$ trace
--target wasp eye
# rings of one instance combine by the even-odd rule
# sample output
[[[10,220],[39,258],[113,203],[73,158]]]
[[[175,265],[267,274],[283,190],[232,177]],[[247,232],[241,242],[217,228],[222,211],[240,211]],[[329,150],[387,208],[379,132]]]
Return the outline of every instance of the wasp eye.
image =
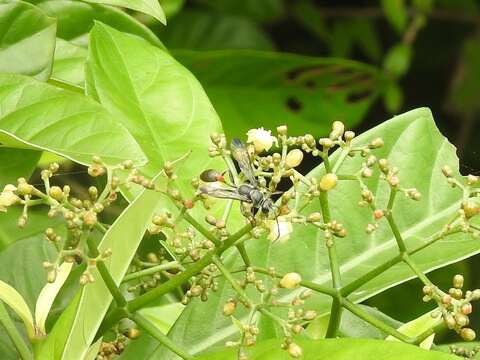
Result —
[[[200,175],[200,179],[205,182],[209,182],[224,181],[224,178],[222,174],[218,171],[214,169],[206,169],[208,170],[204,170]]]

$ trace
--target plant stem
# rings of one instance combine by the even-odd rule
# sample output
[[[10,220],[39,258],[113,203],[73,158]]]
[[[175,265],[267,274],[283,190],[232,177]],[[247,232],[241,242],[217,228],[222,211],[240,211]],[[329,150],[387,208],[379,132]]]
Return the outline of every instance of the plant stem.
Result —
[[[151,275],[159,272],[164,270],[177,269],[181,267],[181,265],[176,261],[172,261],[167,263],[161,264],[154,266],[135,272],[126,275],[122,281],[123,282],[121,283],[126,282],[145,276]]]
[[[4,328],[9,337],[16,348],[22,359],[27,360],[33,360],[33,356],[22,336],[16,327],[2,301],[0,301],[0,323]]]
[[[134,313],[129,316],[129,318],[146,331],[146,332],[157,340],[166,347],[176,354],[184,359],[194,359],[194,357],[188,353],[188,352],[181,348],[170,339],[149,321],[140,314],[138,313]]]
[[[338,291],[341,289],[341,274],[337,256],[335,242],[332,237],[331,242],[332,243],[327,245],[333,287]],[[329,324],[327,330],[326,337],[336,337],[339,329],[341,318],[343,308],[340,303],[338,298],[334,298],[332,302]],[[329,223],[331,219],[328,201],[328,192],[320,192],[320,202],[324,223]]]
[[[239,243],[235,245],[241,256],[245,264],[245,266],[249,267],[251,266],[251,262],[245,247],[244,243]]]
[[[96,267],[109,291],[113,297],[118,307],[122,308],[126,306],[127,302],[125,298],[119,289],[112,277],[104,262],[101,260],[96,262]],[[87,243],[91,257],[97,258],[100,254],[94,240],[91,236],[87,235]]]
[[[212,258],[212,262],[216,265],[219,270],[237,293],[248,306],[249,308],[253,308],[254,306],[253,302],[249,299],[245,291],[233,277],[229,270],[226,268],[218,256],[214,255]]]
[[[367,312],[357,305],[348,300],[343,297],[341,301],[343,306],[351,312],[372,325],[390,335],[404,342],[410,343],[413,341],[409,337],[401,333],[392,327],[380,320],[371,315]]]
[[[387,212],[385,216],[388,222],[396,241],[400,252],[403,253],[407,253],[407,249],[404,242],[400,232],[397,226],[391,213]]]
[[[411,259],[408,254],[404,254],[403,256],[403,260],[412,270],[425,285],[432,285],[431,281],[426,276]]]
[[[207,229],[196,220],[187,212],[185,212],[183,216],[186,221],[187,221],[198,231],[206,238],[211,241],[217,246],[221,246],[221,242]]]
[[[127,311],[134,312],[143,307],[167,293],[175,289],[193,276],[197,275],[199,273],[212,262],[212,257],[215,255],[220,255],[240,238],[252,229],[252,225],[248,224],[225,240],[221,246],[206,253],[199,261],[188,267],[181,273],[157,287],[127,303]],[[106,316],[97,334],[97,338],[124,317],[126,309],[116,308]]]

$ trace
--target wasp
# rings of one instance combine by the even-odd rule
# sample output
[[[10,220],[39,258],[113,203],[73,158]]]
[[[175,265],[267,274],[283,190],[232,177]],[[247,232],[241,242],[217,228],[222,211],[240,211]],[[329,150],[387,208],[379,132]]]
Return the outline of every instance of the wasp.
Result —
[[[241,171],[248,182],[237,185],[232,185],[225,183],[228,187],[222,186],[217,182],[224,180],[223,174],[213,169],[208,169],[202,172],[200,178],[208,184],[199,188],[200,192],[216,198],[220,198],[238,200],[244,203],[251,204],[255,209],[260,210],[263,214],[267,215],[276,208],[276,206],[268,193],[262,190],[256,177],[255,177],[253,165],[251,161],[245,144],[240,140],[236,138],[232,140],[230,148],[232,156],[237,162]]]

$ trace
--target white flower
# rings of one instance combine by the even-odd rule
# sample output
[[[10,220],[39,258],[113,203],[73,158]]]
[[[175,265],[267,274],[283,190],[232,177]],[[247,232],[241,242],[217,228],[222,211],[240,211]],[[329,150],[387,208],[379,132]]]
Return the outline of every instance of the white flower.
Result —
[[[249,143],[253,143],[256,152],[259,153],[263,152],[264,150],[268,151],[272,146],[275,141],[276,145],[278,142],[275,137],[271,136],[271,131],[264,130],[263,127],[256,129],[250,129],[247,133],[248,138],[247,141]]]
[[[287,221],[282,217],[278,217],[277,220],[267,220],[267,225],[270,231],[268,237],[269,240],[273,241],[286,242],[290,237],[291,232],[292,234],[293,228],[291,222]]]
[[[14,192],[16,190],[15,186],[11,184],[7,184],[4,188],[2,192],[0,194],[0,211],[6,212],[7,210],[6,208],[17,203],[21,200]]]

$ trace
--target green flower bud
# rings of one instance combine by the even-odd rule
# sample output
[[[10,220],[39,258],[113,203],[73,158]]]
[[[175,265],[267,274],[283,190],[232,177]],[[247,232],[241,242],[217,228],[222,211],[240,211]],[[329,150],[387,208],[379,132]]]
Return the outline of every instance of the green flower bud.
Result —
[[[300,274],[293,272],[284,275],[282,279],[280,281],[280,286],[284,288],[291,289],[295,288],[298,286],[302,279]]]

